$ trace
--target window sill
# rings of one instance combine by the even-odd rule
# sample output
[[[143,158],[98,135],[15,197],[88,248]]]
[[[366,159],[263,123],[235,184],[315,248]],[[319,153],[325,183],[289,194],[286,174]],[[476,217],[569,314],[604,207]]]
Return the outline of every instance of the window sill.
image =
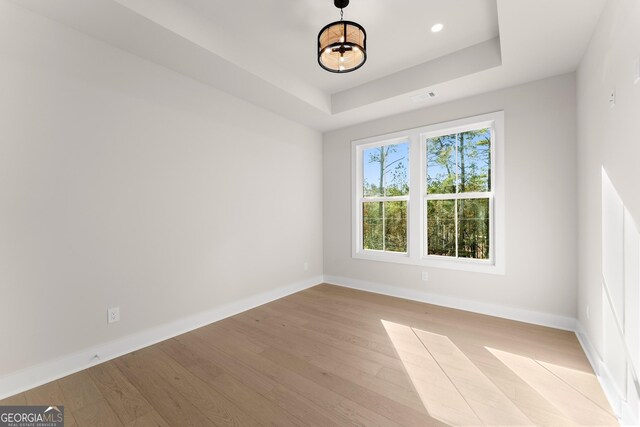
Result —
[[[486,261],[458,259],[447,259],[443,257],[411,257],[405,253],[387,253],[363,251],[359,251],[352,254],[352,258],[357,259],[382,262],[386,262],[409,265],[413,265],[431,268],[436,268],[489,274],[502,275],[506,273],[503,265],[499,263],[493,263]]]

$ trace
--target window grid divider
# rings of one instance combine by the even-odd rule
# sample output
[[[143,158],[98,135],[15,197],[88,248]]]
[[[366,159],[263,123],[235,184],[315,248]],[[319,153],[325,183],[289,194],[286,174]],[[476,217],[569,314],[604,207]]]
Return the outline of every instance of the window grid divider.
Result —
[[[354,203],[354,223],[352,245],[352,254],[354,258],[360,258],[406,264],[414,264],[470,271],[477,271],[504,275],[504,160],[504,115],[502,111],[458,120],[361,140],[352,141],[352,152],[354,164],[352,171],[353,186],[352,199]],[[364,168],[363,153],[365,149],[401,143],[409,142],[409,174],[408,178],[409,194],[401,196],[377,197],[364,197],[362,173]],[[363,250],[363,204],[367,202],[390,202],[401,201],[406,202],[407,253],[403,253],[380,250]],[[491,173],[489,187],[491,191],[459,193],[459,162],[460,150],[459,134],[465,132],[489,127],[491,134],[490,163]],[[460,231],[459,212],[458,206],[461,200],[488,199],[489,232],[489,259],[459,258],[459,236]],[[443,135],[456,135],[455,171],[456,193],[440,194],[427,194],[427,139]],[[429,200],[454,200],[455,244],[456,256],[428,255],[427,204]],[[383,225],[386,221],[386,210],[383,214]],[[383,235],[383,249],[387,247]],[[496,197],[500,198],[496,206]]]

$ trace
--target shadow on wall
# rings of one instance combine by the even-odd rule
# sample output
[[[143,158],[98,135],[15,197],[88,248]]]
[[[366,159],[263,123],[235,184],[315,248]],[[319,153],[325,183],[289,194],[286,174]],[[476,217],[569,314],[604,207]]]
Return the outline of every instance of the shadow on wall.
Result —
[[[637,419],[640,390],[638,375],[640,364],[640,236],[635,222],[603,166],[602,173],[602,306],[603,353],[598,370],[610,379],[610,390],[605,391],[616,396],[616,401],[625,402],[624,407],[634,412],[634,419]],[[621,408],[614,408],[620,414]]]

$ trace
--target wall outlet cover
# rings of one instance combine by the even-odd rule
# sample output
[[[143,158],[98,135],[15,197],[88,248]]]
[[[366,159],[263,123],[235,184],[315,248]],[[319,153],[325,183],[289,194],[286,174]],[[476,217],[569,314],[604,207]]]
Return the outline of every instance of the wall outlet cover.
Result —
[[[117,322],[120,320],[120,316],[119,307],[113,307],[108,309],[108,323],[112,323]]]

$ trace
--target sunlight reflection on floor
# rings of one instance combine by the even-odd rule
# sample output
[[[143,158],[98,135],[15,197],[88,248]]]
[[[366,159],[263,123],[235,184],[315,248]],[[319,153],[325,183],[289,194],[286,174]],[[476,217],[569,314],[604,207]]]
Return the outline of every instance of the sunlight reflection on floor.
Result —
[[[478,425],[482,424],[433,358],[423,345],[410,327],[382,320],[382,323],[397,351],[413,384],[430,416],[434,418],[452,425]]]
[[[430,416],[450,425],[502,425],[519,426],[539,424],[568,425],[575,423],[586,425],[617,425],[615,418],[607,412],[607,406],[594,375],[546,362],[539,362],[530,358],[505,351],[479,345],[467,356],[449,337],[385,320],[381,320],[413,386]],[[471,358],[483,360],[484,373]]]
[[[584,425],[617,425],[617,421],[594,401],[580,392],[578,386],[580,379],[583,387],[588,374],[548,363],[540,363],[530,358],[487,347],[491,353],[564,414],[577,423]],[[576,385],[572,385],[569,378],[573,380]],[[558,372],[559,376],[553,373]]]

